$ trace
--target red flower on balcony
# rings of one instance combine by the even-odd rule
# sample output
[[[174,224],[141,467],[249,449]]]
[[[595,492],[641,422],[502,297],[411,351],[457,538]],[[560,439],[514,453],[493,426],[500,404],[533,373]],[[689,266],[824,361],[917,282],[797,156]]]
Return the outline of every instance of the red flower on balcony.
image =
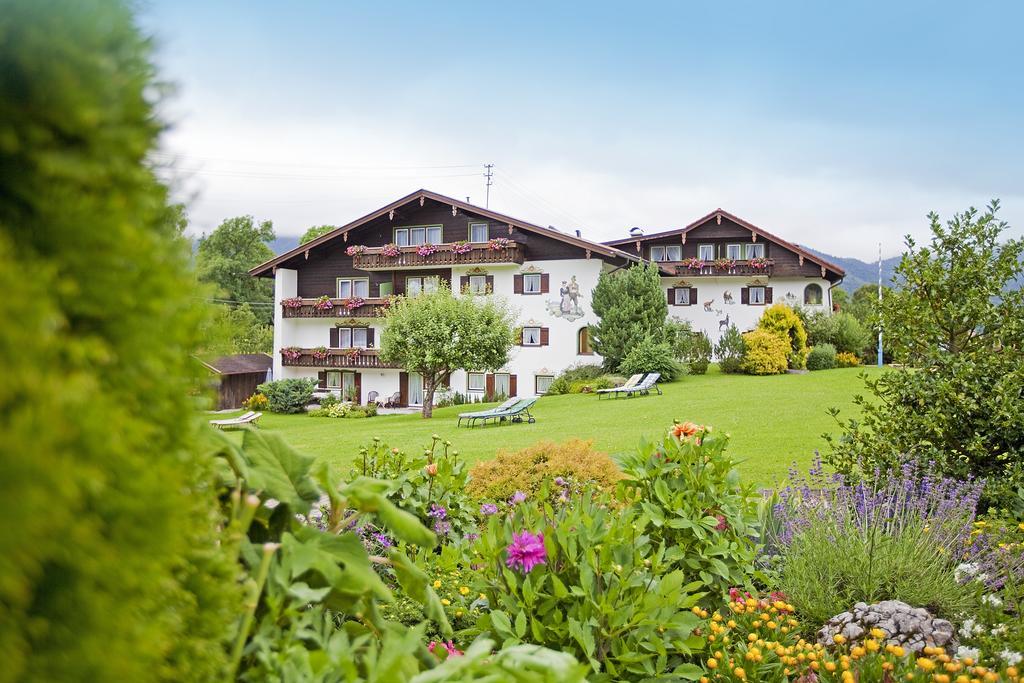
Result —
[[[330,297],[326,295],[323,295],[316,300],[313,305],[316,310],[324,311],[333,309],[334,305]]]
[[[682,266],[691,270],[696,270],[698,271],[706,267],[707,264],[702,260],[698,258],[692,257],[690,258],[684,259],[681,263]]]
[[[400,255],[401,251],[398,245],[394,243],[388,243],[382,247],[381,252],[383,256],[392,258]]]
[[[283,347],[281,350],[281,354],[283,358],[290,360],[296,360],[301,357],[302,353],[302,348],[291,346],[293,347]]]
[[[458,254],[465,254],[470,252],[473,248],[471,243],[465,240],[461,240],[453,243],[451,249],[453,253]]]
[[[354,361],[359,358],[361,353],[359,349],[353,349],[347,353],[347,357],[351,360]]]
[[[347,256],[352,256],[365,253],[367,248],[363,245],[354,245],[347,247],[346,252]]]
[[[319,346],[311,350],[311,354],[315,359],[320,360],[325,360],[329,354],[329,350],[323,346]]]
[[[773,262],[771,259],[759,257],[754,257],[756,258],[749,259],[748,263],[751,267],[759,270],[763,270],[768,268],[772,266]]]
[[[422,244],[417,247],[416,252],[419,256],[427,257],[431,255],[437,251],[438,247],[433,244]]]
[[[726,258],[718,258],[713,261],[713,265],[717,270],[727,271],[732,269],[736,267],[736,262],[734,259]]]
[[[344,302],[344,306],[348,311],[352,311],[357,309],[361,307],[365,304],[365,299],[358,297],[355,297],[348,299]]]
[[[301,297],[292,297],[288,298],[282,299],[281,304],[285,307],[291,309],[295,309],[299,308],[303,305],[303,301]]]
[[[490,239],[488,243],[488,248],[492,250],[497,251],[509,248],[512,244],[511,240],[504,238],[499,237]]]

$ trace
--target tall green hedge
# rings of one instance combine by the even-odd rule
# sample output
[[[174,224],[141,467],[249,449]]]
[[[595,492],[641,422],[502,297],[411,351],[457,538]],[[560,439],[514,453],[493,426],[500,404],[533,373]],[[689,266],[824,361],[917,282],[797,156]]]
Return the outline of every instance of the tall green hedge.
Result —
[[[151,100],[157,91],[147,41],[138,34],[128,4],[95,0],[0,0],[0,292],[0,350],[4,366],[0,394],[0,680],[68,681],[214,680],[223,660],[221,638],[233,615],[231,566],[219,557],[213,537],[213,494],[202,486],[207,465],[196,460],[190,355],[200,318],[185,245],[175,233],[165,191],[144,162],[160,131]]]

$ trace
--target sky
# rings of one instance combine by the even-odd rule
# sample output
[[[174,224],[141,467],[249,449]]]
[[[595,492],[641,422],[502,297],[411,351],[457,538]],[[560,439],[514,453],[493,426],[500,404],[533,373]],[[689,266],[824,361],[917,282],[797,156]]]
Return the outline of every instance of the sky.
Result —
[[[154,37],[160,77],[174,86],[160,111],[170,125],[155,159],[189,210],[192,234],[208,233],[227,217],[248,214],[273,221],[278,236],[297,236],[313,225],[342,225],[421,187],[484,205],[484,163],[494,164],[490,209],[601,241],[623,237],[633,225],[652,231],[682,227],[719,206],[787,239],[836,255],[868,259],[900,253],[904,234],[927,237],[929,210],[943,216],[999,198],[1013,236],[1024,235],[1024,3],[616,2],[235,2],[152,0],[142,5],[141,24]]]

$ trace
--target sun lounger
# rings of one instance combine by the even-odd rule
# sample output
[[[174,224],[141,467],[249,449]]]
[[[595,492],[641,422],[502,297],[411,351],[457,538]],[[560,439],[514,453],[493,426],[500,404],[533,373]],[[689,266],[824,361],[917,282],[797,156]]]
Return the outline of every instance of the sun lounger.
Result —
[[[644,380],[632,388],[624,389],[623,392],[628,397],[634,394],[644,395],[648,395],[653,388],[660,396],[662,393],[657,383],[660,378],[660,373],[649,373]]]
[[[231,419],[215,420],[211,420],[210,424],[220,429],[225,429],[250,425],[256,426],[257,421],[263,414],[259,412],[249,411],[240,416]]]
[[[634,387],[641,381],[644,376],[642,373],[631,376],[623,385],[605,389],[600,389],[596,391],[599,399],[604,395],[613,395],[620,391]]]
[[[529,410],[537,401],[537,397],[533,397],[519,400],[510,407],[503,410],[496,409],[489,414],[485,414],[470,419],[470,427],[477,420],[482,421],[485,425],[488,420],[494,420],[500,422],[508,421],[516,423],[525,421],[532,424],[536,421]]]
[[[487,410],[463,413],[459,414],[458,427],[463,419],[469,420],[471,425],[474,420],[488,417],[497,413],[502,413],[519,403],[521,399],[514,397],[508,399],[497,407]]]

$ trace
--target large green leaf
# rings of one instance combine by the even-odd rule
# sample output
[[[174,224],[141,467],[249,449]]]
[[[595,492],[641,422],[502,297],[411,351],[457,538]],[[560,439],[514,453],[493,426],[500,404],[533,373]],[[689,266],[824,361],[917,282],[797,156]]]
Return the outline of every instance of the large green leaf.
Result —
[[[277,435],[254,430],[247,430],[243,438],[243,450],[249,462],[249,474],[248,483],[251,488],[290,506],[293,510],[304,512],[319,498],[320,492],[309,472],[314,459],[298,452]]]
[[[429,583],[429,577],[404,554],[392,547],[388,552],[388,556],[400,584],[407,595],[421,604],[427,617],[437,623],[443,635],[449,639],[452,635],[452,629],[437,595]]]
[[[335,609],[346,609],[363,595],[370,594],[381,600],[390,601],[393,595],[373,570],[366,552],[360,540],[355,534],[347,533],[337,536],[325,533],[309,527],[299,527],[294,534],[285,533],[282,538],[281,563],[292,581],[301,579],[313,588],[330,587],[331,591],[324,603]]]
[[[349,506],[364,512],[376,514],[382,524],[398,538],[408,543],[431,549],[436,543],[436,536],[420,522],[417,517],[397,507],[384,496],[389,486],[388,482],[365,477],[359,477],[341,489],[341,496],[346,499]]]

